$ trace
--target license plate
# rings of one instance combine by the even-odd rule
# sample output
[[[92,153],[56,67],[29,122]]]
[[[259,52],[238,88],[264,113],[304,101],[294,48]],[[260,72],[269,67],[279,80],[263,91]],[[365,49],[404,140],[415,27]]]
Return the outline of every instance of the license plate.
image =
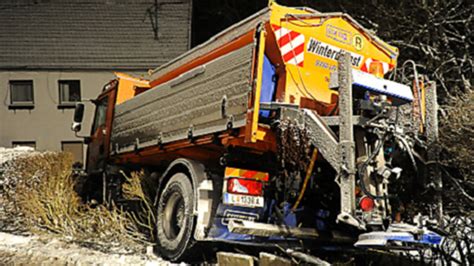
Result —
[[[249,207],[253,207],[251,208],[258,207],[263,207],[264,205],[264,198],[262,197],[256,196],[252,196],[235,194],[225,193],[224,196],[224,203],[226,204],[238,206]]]

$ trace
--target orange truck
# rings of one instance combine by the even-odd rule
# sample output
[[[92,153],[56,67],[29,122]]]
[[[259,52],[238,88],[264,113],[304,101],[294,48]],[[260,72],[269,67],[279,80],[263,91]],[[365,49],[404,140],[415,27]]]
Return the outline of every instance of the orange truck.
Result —
[[[225,242],[265,245],[276,242],[282,244],[318,241],[322,243],[355,242],[360,234],[387,229],[390,223],[400,221],[391,185],[403,174],[401,166],[391,159],[404,156],[413,159],[413,139],[397,122],[397,110],[421,102],[418,136],[427,139],[436,134],[435,104],[429,104],[435,96],[434,86],[421,86],[422,80],[411,87],[383,78],[397,66],[398,49],[379,39],[345,13],[323,13],[307,8],[289,8],[271,2],[267,8],[234,25],[164,65],[150,71],[146,77],[136,77],[116,72],[116,78],[107,84],[94,102],[96,108],[90,137],[86,138],[88,145],[86,170],[89,188],[116,200],[120,199],[121,172],[127,173],[144,169],[145,178],[155,183],[156,198],[155,203],[157,212],[156,237],[161,256],[177,262],[195,254],[196,243]],[[358,246],[374,246],[393,241],[393,233],[375,241],[369,237],[359,239]],[[80,131],[84,106],[78,103],[72,128],[76,132]]]

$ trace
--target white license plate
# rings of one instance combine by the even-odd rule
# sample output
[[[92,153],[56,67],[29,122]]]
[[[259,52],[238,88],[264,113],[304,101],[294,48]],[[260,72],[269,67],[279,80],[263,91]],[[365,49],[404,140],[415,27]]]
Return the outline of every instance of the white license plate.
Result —
[[[255,196],[242,195],[226,193],[224,195],[224,203],[226,204],[238,206],[249,207],[263,207],[264,205],[264,199],[263,197]]]

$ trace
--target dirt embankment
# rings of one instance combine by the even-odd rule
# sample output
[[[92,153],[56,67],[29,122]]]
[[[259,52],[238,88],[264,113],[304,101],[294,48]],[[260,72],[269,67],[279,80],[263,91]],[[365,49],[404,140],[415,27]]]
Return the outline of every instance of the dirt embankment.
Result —
[[[163,260],[152,253],[128,255],[118,254],[109,254],[94,250],[56,239],[48,238],[43,238],[36,236],[21,236],[0,232],[0,265],[145,265],[149,266],[154,265],[169,265],[171,264]]]

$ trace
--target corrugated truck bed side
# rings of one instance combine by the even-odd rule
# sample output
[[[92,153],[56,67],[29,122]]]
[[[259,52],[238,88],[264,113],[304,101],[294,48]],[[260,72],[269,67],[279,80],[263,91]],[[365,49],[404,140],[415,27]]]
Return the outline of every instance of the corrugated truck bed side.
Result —
[[[250,44],[246,46],[198,67],[168,82],[147,91],[123,103],[116,106],[111,139],[111,150],[120,153],[131,151],[137,148],[143,148],[188,138],[190,131],[194,137],[225,130],[228,122],[233,119],[233,127],[243,127],[246,123],[246,115],[248,107],[248,99],[251,88],[251,75],[254,44]]]

